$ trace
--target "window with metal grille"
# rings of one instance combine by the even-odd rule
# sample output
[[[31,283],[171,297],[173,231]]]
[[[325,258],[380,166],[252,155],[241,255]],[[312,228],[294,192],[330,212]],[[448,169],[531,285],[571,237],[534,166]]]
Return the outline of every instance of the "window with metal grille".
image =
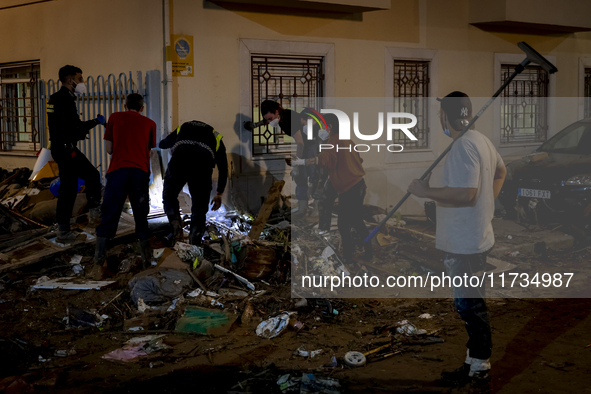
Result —
[[[584,85],[584,118],[586,118],[591,117],[591,68],[585,68]]]
[[[305,106],[318,110],[321,104],[319,100],[323,95],[323,84],[324,80],[323,57],[305,56],[281,56],[251,55],[252,109],[252,118],[255,123],[263,119],[260,110],[260,104],[267,99],[276,101],[284,108],[300,112]],[[290,152],[293,139],[285,134],[280,129],[265,125],[253,130],[252,149],[253,155],[274,154],[282,154]]]
[[[0,151],[37,151],[39,147],[39,114],[37,81],[40,76],[40,66],[38,62],[29,62],[25,63],[0,64]]]
[[[548,124],[548,108],[547,99],[548,95],[549,75],[544,69],[538,66],[528,66],[521,74],[517,75],[501,94],[501,144],[509,144],[519,142],[542,142],[546,140]],[[502,64],[501,68],[502,76],[501,84],[505,82],[514,71],[515,65]]]
[[[429,61],[422,61],[394,60],[394,112],[402,112],[411,113],[417,117],[417,125],[410,130],[417,139],[417,141],[412,141],[406,136],[404,132],[396,129],[393,133],[393,143],[404,145],[404,149],[425,149],[429,147],[429,126],[428,122],[429,112],[428,100],[429,92]],[[396,123],[407,123],[409,119],[395,119]]]

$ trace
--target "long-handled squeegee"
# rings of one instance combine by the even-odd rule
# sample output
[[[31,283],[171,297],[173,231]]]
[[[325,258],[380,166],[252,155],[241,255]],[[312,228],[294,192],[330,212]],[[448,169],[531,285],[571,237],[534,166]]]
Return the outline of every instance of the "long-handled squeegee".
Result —
[[[460,134],[441,154],[419,179],[424,180],[427,176],[445,156],[449,152],[455,141],[463,136],[484,112],[517,75],[521,73],[528,64],[533,63],[539,65],[550,74],[557,72],[557,68],[525,42],[519,42],[518,47],[525,52],[526,58],[517,66],[512,74],[488,101],[478,113],[473,118],[466,127]],[[379,230],[392,216],[408,198],[411,194],[407,192],[403,197],[370,234],[364,241],[369,243],[373,237],[377,234]]]

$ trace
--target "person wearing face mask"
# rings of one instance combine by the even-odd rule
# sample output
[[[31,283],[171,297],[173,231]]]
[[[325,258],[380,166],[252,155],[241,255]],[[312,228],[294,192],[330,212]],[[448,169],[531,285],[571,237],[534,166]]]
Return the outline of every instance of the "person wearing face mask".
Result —
[[[324,118],[328,126],[330,133],[328,144],[341,147],[338,151],[334,149],[324,150],[315,157],[306,159],[304,164],[309,165],[315,164],[328,170],[329,178],[324,191],[325,195],[321,209],[325,212],[332,212],[332,207],[337,196],[339,200],[338,211],[338,228],[343,252],[344,264],[352,263],[355,246],[352,232],[353,228],[358,235],[365,239],[369,232],[363,220],[363,207],[366,190],[366,185],[364,179],[365,172],[362,165],[363,160],[357,151],[346,149],[353,144],[351,140],[339,140],[339,124],[337,116],[333,114],[325,114]],[[364,259],[371,259],[373,255],[372,245],[368,242],[363,244],[364,248]]]
[[[460,139],[460,134],[472,118],[472,106],[469,97],[464,93],[456,91],[441,99],[440,121],[445,134],[454,139],[453,145],[446,158],[443,170],[442,187],[431,187],[429,183],[430,175],[424,180],[414,179],[408,188],[408,192],[418,197],[431,199],[437,202],[436,220],[436,248],[445,252],[444,263],[449,277],[472,275],[484,270],[487,256],[494,244],[492,222],[494,211],[494,202],[500,191],[506,174],[506,170],[502,159],[489,138],[470,128]],[[455,305],[460,317],[464,320],[468,337],[466,362],[455,371],[442,373],[442,379],[455,385],[463,385],[471,382],[480,383],[489,381],[490,361],[492,346],[490,323],[484,296],[484,287],[454,287],[453,291]]]
[[[300,158],[305,158],[305,142],[303,132],[305,122],[305,118],[298,112],[283,108],[279,103],[271,100],[266,100],[261,103],[260,110],[262,116],[265,123],[272,127],[279,127],[284,133],[293,138],[296,144],[296,156]],[[296,219],[301,218],[307,214],[308,210],[308,177],[304,166],[294,166],[292,170],[292,176],[296,184],[295,196],[298,201],[298,207],[292,210],[292,219]],[[292,165],[291,159],[285,159],[288,165]]]
[[[95,119],[84,121],[80,120],[76,104],[76,97],[85,93],[86,89],[81,69],[71,65],[66,65],[59,70],[58,76],[62,85],[59,91],[51,95],[47,105],[47,111],[51,154],[59,169],[60,186],[56,212],[56,218],[59,228],[57,241],[63,243],[72,242],[77,239],[77,234],[70,230],[70,220],[78,189],[78,178],[85,180],[85,189],[89,211],[89,226],[96,226],[100,220],[101,181],[99,172],[76,146],[77,142],[86,138],[90,130],[100,124],[105,125],[106,121],[105,117],[99,114]]]

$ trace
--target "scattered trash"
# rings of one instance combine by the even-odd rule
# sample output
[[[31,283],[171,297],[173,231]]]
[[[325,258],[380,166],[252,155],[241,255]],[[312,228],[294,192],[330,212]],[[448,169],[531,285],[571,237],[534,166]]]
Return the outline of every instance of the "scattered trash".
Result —
[[[367,360],[364,354],[360,352],[355,351],[351,351],[346,353],[343,359],[343,361],[346,365],[354,367],[357,367],[365,365]]]
[[[47,359],[41,356],[41,355],[38,357],[38,361],[43,363],[46,362],[48,362],[52,360],[50,358],[47,358]]]
[[[87,326],[94,327],[99,327],[102,325],[104,318],[95,312],[88,311],[71,306],[67,308],[66,324],[73,327]]]
[[[204,292],[202,289],[196,289],[192,291],[189,293],[185,295],[188,297],[197,297],[205,293]]]
[[[321,349],[316,350],[312,351],[309,351],[305,350],[304,346],[302,344],[294,353],[294,354],[307,358],[309,357],[312,358],[322,353],[324,351]]]
[[[301,322],[293,318],[291,318],[289,322],[289,326],[297,332],[299,332],[304,327],[304,323]]]
[[[130,271],[132,267],[135,260],[135,257],[128,257],[130,258],[123,259],[120,263],[118,269],[119,272],[121,273],[125,273]]]
[[[278,315],[264,321],[260,323],[256,329],[256,333],[259,337],[267,339],[271,339],[276,337],[280,335],[286,331],[289,325],[290,315],[294,313],[283,312]]]
[[[335,379],[327,378],[316,378],[314,374],[304,373],[301,380],[300,394],[322,393],[339,394],[338,388],[340,388],[340,384]]]
[[[174,251],[175,250],[179,259],[187,263],[192,264],[197,260],[201,260],[203,257],[203,248],[193,245],[181,242],[177,242],[174,247]]]
[[[180,332],[192,332],[207,335],[219,335],[227,333],[235,321],[237,316],[226,312],[192,306],[186,306],[185,313],[177,322],[175,331]]]
[[[222,272],[231,274],[238,280],[243,283],[250,289],[254,291],[255,290],[255,286],[250,282],[246,279],[235,273],[231,271],[216,264],[214,267]]]
[[[177,298],[191,287],[192,279],[186,272],[171,269],[161,268],[154,269],[143,271],[132,278],[128,285],[131,290],[131,297],[136,306],[140,297],[147,305],[151,305],[165,302]]]
[[[516,257],[521,253],[518,251],[514,251],[516,252],[511,252],[508,254],[512,257]]]
[[[511,240],[513,237],[511,235],[507,235],[507,239]]]
[[[338,365],[338,364],[337,360],[335,356],[332,356],[331,361],[331,366],[333,367],[337,367]]]
[[[230,297],[247,297],[248,295],[249,294],[245,291],[239,290],[233,290],[224,288],[220,288],[222,289],[219,289],[219,293],[221,296]]]
[[[70,356],[78,354],[76,353],[78,352],[74,349],[71,349],[67,350],[57,350],[54,352],[54,356],[56,357],[60,357],[64,358]]]
[[[153,259],[156,260],[157,260],[163,255],[165,248],[158,248],[153,250]]]
[[[54,279],[50,279],[47,277],[42,277],[38,279],[36,284],[31,287],[33,289],[54,289],[77,290],[101,290],[117,282],[114,281],[101,281],[85,280],[81,281],[80,279],[71,277],[65,277]]]
[[[242,314],[241,319],[241,323],[244,324],[248,324],[252,320],[254,313],[254,309],[251,302],[249,300],[246,304],[244,311]]]
[[[307,306],[308,304],[307,300],[305,298],[301,298],[300,300],[295,303],[295,307],[298,308],[302,308]]]
[[[81,263],[83,256],[79,255],[74,255],[70,260],[69,264],[70,263],[72,265],[79,265]]]
[[[396,330],[398,333],[403,334],[407,336],[418,335],[423,335],[427,333],[426,330],[420,329],[421,330],[418,329],[412,324],[406,320],[404,320],[397,323],[398,327],[397,326]]]
[[[72,270],[75,274],[79,274],[83,272],[84,272],[84,267],[82,265],[78,264],[72,266]]]
[[[434,317],[434,315],[427,313],[426,313],[419,315],[418,318],[425,319],[430,319]]]

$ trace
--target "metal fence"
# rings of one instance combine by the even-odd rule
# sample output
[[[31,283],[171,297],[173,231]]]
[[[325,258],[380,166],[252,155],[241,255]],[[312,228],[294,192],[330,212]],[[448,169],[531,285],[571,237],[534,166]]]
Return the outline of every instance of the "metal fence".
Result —
[[[83,95],[77,97],[77,107],[82,121],[94,119],[100,114],[104,115],[107,119],[112,113],[126,110],[124,106],[127,94],[138,93],[144,96],[145,115],[156,122],[158,128],[157,135],[160,139],[161,110],[160,105],[160,70],[147,71],[145,77],[138,71],[134,80],[131,71],[127,73],[121,73],[117,76],[110,73],[105,79],[103,75],[86,77],[87,92]],[[104,139],[105,126],[99,125],[91,130],[87,138],[78,142],[78,147],[86,156],[93,165],[98,168],[103,178],[106,174],[111,157],[106,152]],[[46,115],[40,118],[41,141],[42,147],[48,147],[48,130],[47,126],[46,105],[51,95],[60,89],[60,82],[52,79],[46,82],[38,80],[39,102],[39,113]]]

